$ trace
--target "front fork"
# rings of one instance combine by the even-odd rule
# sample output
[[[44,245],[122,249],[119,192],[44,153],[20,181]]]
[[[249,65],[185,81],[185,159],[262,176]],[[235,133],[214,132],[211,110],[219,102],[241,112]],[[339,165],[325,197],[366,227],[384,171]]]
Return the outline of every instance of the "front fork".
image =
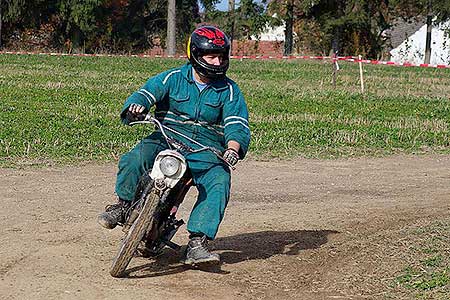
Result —
[[[164,246],[167,246],[175,250],[179,250],[182,247],[170,241],[178,230],[184,223],[183,219],[177,220],[176,215],[179,206],[183,201],[186,195],[193,183],[192,177],[183,177],[178,183],[167,195],[167,197],[162,197],[160,204],[157,219],[158,225],[153,227],[148,233],[146,239],[146,249],[149,256],[153,256],[158,255]]]
[[[183,223],[184,225],[184,220],[176,220],[176,214],[179,206],[183,201],[186,195],[193,183],[192,177],[182,177],[177,185],[172,189],[158,190],[155,186],[155,181],[142,179],[146,184],[140,187],[140,195],[138,201],[135,201],[123,226],[123,232],[127,233],[129,229],[139,215],[143,201],[148,197],[149,193],[158,193],[159,203],[155,215],[154,227],[152,225],[145,237],[145,248],[146,256],[153,256],[159,254],[163,247],[166,245],[175,250],[179,250],[180,246],[170,241]]]

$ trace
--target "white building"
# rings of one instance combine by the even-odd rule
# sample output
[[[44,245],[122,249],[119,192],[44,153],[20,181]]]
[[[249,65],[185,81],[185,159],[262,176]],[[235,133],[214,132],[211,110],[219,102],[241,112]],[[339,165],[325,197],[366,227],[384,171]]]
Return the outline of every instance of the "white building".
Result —
[[[392,43],[394,48],[390,51],[391,56],[391,60],[397,63],[402,63],[407,62],[415,64],[419,64],[424,62],[426,37],[427,31],[426,24],[421,23],[424,25],[418,27],[416,31],[403,37],[401,43],[396,45],[391,36]],[[450,21],[434,26],[432,30],[431,45],[431,55],[430,64],[439,64],[450,65],[450,37],[445,33],[446,29],[450,28]],[[395,28],[389,34],[394,34]],[[410,28],[415,25],[410,24]]]
[[[255,36],[251,36],[252,41],[253,40],[266,41],[273,41],[284,42],[285,38],[285,26],[284,24],[280,26],[278,26],[273,28],[269,26],[266,26],[265,30],[259,35],[259,37]]]

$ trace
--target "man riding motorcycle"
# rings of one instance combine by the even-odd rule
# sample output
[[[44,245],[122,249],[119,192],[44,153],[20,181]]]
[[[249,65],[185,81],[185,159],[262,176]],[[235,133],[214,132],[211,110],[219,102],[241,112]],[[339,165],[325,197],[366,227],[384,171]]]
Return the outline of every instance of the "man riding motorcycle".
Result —
[[[141,89],[135,92],[126,100],[121,113],[121,119],[126,124],[134,120],[141,114],[146,114],[154,105],[156,118],[166,125],[206,145],[219,149],[223,153],[223,157],[230,165],[234,165],[246,155],[250,140],[247,105],[237,84],[226,76],[229,65],[230,45],[228,37],[219,29],[213,26],[202,26],[193,31],[188,42],[187,49],[188,62],[180,67],[166,71],[148,79]],[[218,254],[210,253],[206,242],[215,238],[230,196],[231,176],[229,167],[212,153],[198,152],[186,156],[191,175],[198,190],[198,197],[190,215],[187,227],[190,239],[186,249],[185,264],[216,263],[220,261]],[[155,157],[160,151],[167,149],[167,145],[159,130],[144,139],[120,159],[115,191],[119,198],[118,203],[108,206],[105,212],[99,215],[98,220],[102,226],[111,229],[124,221],[125,213],[134,197],[140,177],[152,167]],[[189,140],[178,137],[188,145],[192,145]]]

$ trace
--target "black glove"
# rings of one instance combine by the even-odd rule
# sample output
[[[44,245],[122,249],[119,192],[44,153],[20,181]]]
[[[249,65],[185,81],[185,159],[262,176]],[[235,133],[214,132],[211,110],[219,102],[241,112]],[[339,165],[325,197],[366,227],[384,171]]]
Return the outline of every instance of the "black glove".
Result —
[[[141,121],[144,120],[146,114],[145,113],[145,107],[141,105],[133,103],[133,104],[130,105],[128,109],[125,113],[125,119],[129,122]]]
[[[239,159],[239,155],[237,151],[231,148],[228,148],[223,154],[223,159],[227,162],[232,166],[236,165]]]

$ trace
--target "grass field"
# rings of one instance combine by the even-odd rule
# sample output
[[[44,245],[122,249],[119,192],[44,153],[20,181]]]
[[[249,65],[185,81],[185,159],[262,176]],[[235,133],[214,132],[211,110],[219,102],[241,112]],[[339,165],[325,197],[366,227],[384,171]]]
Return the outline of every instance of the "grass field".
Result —
[[[229,76],[238,82],[248,102],[252,135],[250,155],[254,157],[293,157],[298,156],[323,158],[383,155],[397,153],[450,152],[450,70],[364,65],[366,94],[360,95],[358,64],[341,62],[336,89],[331,85],[331,66],[329,62],[317,61],[281,61],[233,60]],[[71,163],[89,160],[107,161],[115,159],[148,133],[148,129],[123,127],[118,118],[118,113],[126,97],[141,86],[147,78],[168,68],[180,65],[185,60],[126,57],[65,57],[34,55],[11,55],[1,54],[0,59],[0,166],[11,166],[23,164]]]

